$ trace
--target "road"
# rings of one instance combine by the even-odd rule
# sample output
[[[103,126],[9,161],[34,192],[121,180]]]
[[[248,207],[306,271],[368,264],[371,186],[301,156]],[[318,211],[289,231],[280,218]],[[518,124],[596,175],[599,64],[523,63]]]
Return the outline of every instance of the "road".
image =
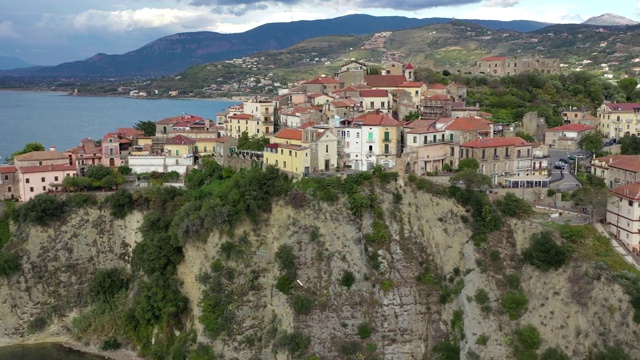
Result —
[[[581,163],[585,164],[590,161],[590,153],[585,150],[578,150],[574,151],[551,149],[549,151],[550,158],[549,159],[549,165],[552,170],[551,177],[552,181],[559,179],[562,177],[561,171],[564,172],[564,181],[555,189],[562,191],[568,191],[573,190],[580,186],[574,175],[575,171],[575,166],[568,166],[565,170],[553,169],[553,165],[562,158],[567,160],[569,156],[582,156]]]

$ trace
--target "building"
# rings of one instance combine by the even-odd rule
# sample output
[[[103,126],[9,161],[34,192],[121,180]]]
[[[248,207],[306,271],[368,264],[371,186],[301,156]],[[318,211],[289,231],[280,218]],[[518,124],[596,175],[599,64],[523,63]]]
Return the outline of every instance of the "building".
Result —
[[[640,181],[640,155],[610,155],[605,157],[594,158],[591,162],[591,173],[596,176],[604,180],[605,184],[610,188],[614,188]]]
[[[19,187],[20,181],[19,183],[18,177],[17,170],[15,166],[0,166],[0,201],[18,199],[19,195],[20,197]]]
[[[194,157],[154,155],[130,155],[128,166],[131,168],[133,173],[138,174],[149,173],[153,172],[166,173],[174,171],[178,172],[183,177],[193,165]]]
[[[101,164],[102,154],[101,146],[95,141],[90,138],[81,139],[80,145],[66,151],[72,155],[72,163],[75,164],[77,171],[80,176],[84,176],[87,168],[96,165]]]
[[[361,91],[360,89],[359,96],[361,103],[361,108],[365,111],[379,111],[383,113],[389,112],[391,107],[391,99],[387,90],[375,89],[366,89]]]
[[[329,94],[344,87],[344,82],[340,80],[330,77],[325,76],[321,76],[308,81],[303,83],[304,91],[309,94],[312,93],[318,93]]]
[[[39,194],[55,191],[60,188],[65,177],[77,175],[75,165],[72,164],[71,155],[62,153],[57,151],[36,151],[28,153],[14,156],[14,161],[18,179],[19,201],[27,201]]]
[[[640,103],[606,103],[597,108],[598,130],[609,139],[618,139],[626,135],[640,135]]]
[[[527,58],[498,56],[488,56],[477,61],[472,73],[476,74],[500,76],[505,75],[515,75],[527,71],[537,70],[544,73],[553,73],[555,74],[560,72],[560,60],[556,58]]]
[[[437,173],[442,170],[446,163],[453,168],[454,164],[453,158],[456,154],[456,147],[453,143],[452,134],[447,133],[444,126],[439,126],[435,120],[416,120],[404,126],[403,130],[405,133],[405,144],[402,156],[405,173],[413,173],[421,175],[425,175],[429,173]]]
[[[437,95],[426,96],[421,99],[420,104],[420,115],[422,119],[429,120],[429,119],[436,120],[442,118],[446,118],[451,117],[453,101],[448,95],[436,94]]]
[[[580,124],[584,125],[593,126],[599,129],[599,121],[597,117],[592,115],[589,111],[583,110],[577,111],[579,110],[567,110],[563,111],[561,115],[564,121],[564,124]]]
[[[607,203],[606,222],[608,226],[608,230],[613,236],[624,244],[627,249],[637,254],[640,254],[640,183],[632,183],[609,190],[611,197]]]
[[[393,118],[388,114],[381,113],[376,111],[364,114],[353,119],[353,124],[361,127],[364,145],[360,158],[362,163],[359,169],[370,169],[377,164],[384,166],[386,168],[395,168],[397,159],[401,154],[401,147],[402,127],[400,122]]]
[[[459,148],[459,159],[472,158],[476,159],[480,165],[479,172],[488,176],[490,176],[494,185],[505,185],[511,187],[518,187],[522,185],[517,181],[526,180],[532,181],[531,186],[524,182],[527,187],[545,186],[540,183],[536,184],[535,181],[540,181],[544,178],[527,178],[533,174],[533,154],[532,145],[521,138],[517,137],[504,138],[502,137],[495,138],[484,138],[462,143]],[[548,187],[548,181],[545,175],[546,184]]]
[[[595,131],[596,131],[596,127],[592,126],[575,123],[573,124],[569,124],[547,129],[545,133],[545,144],[554,149],[571,150],[578,150],[580,140],[586,135]]]

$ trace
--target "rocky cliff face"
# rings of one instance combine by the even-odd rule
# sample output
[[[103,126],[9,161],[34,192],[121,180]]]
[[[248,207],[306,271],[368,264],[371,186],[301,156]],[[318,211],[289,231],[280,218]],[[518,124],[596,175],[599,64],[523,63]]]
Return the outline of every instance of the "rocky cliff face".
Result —
[[[542,348],[557,346],[573,358],[582,358],[593,348],[618,343],[634,358],[640,356],[640,347],[636,341],[638,325],[632,321],[633,310],[623,289],[604,274],[601,265],[575,260],[558,271],[542,272],[521,262],[518,255],[529,243],[530,236],[545,227],[534,221],[510,221],[479,249],[470,240],[471,232],[464,223],[465,210],[452,201],[399,185],[395,188],[376,191],[391,239],[382,245],[373,246],[364,239],[372,231],[374,216],[367,214],[357,221],[351,214],[345,200],[334,204],[310,202],[299,210],[281,202],[258,224],[244,223],[231,233],[214,231],[205,242],[189,242],[184,248],[185,258],[177,269],[183,292],[189,299],[191,311],[189,323],[196,331],[198,341],[212,346],[224,359],[286,359],[290,354],[277,344],[282,333],[299,332],[310,340],[306,354],[326,358],[346,358],[355,354],[386,359],[427,359],[433,357],[432,348],[446,339],[453,339],[460,347],[461,358],[504,359],[514,358],[513,338],[515,329],[525,324],[532,324],[541,332]],[[17,229],[16,235],[23,253],[23,271],[0,282],[0,337],[23,340],[37,338],[26,330],[36,317],[46,314],[57,320],[48,329],[63,337],[68,335],[69,320],[74,311],[86,305],[86,285],[97,268],[127,266],[132,246],[138,241],[137,229],[143,218],[138,212],[118,222],[98,210],[79,210],[63,224],[52,229],[32,228]],[[228,276],[224,286],[233,301],[227,309],[235,315],[231,328],[213,341],[199,320],[203,312],[200,304],[208,284],[205,273],[214,271],[211,266],[217,259]],[[501,306],[501,300],[508,291],[507,276],[519,274],[522,289],[528,300],[527,311],[518,320],[510,320]],[[297,277],[291,294],[286,295],[274,287],[282,273],[274,256],[283,244],[291,245],[296,259]],[[295,298],[303,296],[313,300],[306,312],[294,311]],[[341,285],[341,279],[347,270],[356,276],[351,288]],[[476,296],[480,290],[488,292],[488,307],[479,304]],[[366,323],[372,335],[367,336],[358,328]],[[401,201],[391,195],[396,190],[403,196]],[[240,244],[230,252],[229,243]]]

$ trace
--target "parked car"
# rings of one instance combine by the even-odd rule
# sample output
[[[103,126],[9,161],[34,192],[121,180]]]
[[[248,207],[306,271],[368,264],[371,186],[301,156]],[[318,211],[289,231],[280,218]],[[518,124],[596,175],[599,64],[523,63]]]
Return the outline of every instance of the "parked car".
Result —
[[[569,157],[568,155],[568,160],[575,161],[577,158],[578,157],[574,155],[570,155]]]
[[[561,159],[560,157],[559,162],[561,162],[565,164],[569,164],[570,162],[569,160],[562,158]]]

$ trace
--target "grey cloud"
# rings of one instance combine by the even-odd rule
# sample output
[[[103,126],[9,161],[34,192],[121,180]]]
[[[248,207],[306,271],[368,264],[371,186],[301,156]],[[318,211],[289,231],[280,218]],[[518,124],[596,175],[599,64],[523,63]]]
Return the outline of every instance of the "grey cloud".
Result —
[[[363,8],[379,8],[401,10],[417,10],[438,7],[450,7],[478,3],[483,0],[357,0],[353,3],[356,7]],[[256,9],[254,6],[259,6],[257,9],[263,9],[267,7],[269,3],[291,5],[301,3],[303,0],[208,0],[190,0],[189,4],[195,6],[211,6],[218,10],[225,8],[235,8],[231,13],[235,14],[245,12]],[[492,1],[497,1],[517,3],[518,0],[489,0]],[[241,6],[247,6],[246,9]]]
[[[482,4],[486,7],[501,7],[505,8],[508,7],[512,7],[518,4],[520,0],[487,0]]]

